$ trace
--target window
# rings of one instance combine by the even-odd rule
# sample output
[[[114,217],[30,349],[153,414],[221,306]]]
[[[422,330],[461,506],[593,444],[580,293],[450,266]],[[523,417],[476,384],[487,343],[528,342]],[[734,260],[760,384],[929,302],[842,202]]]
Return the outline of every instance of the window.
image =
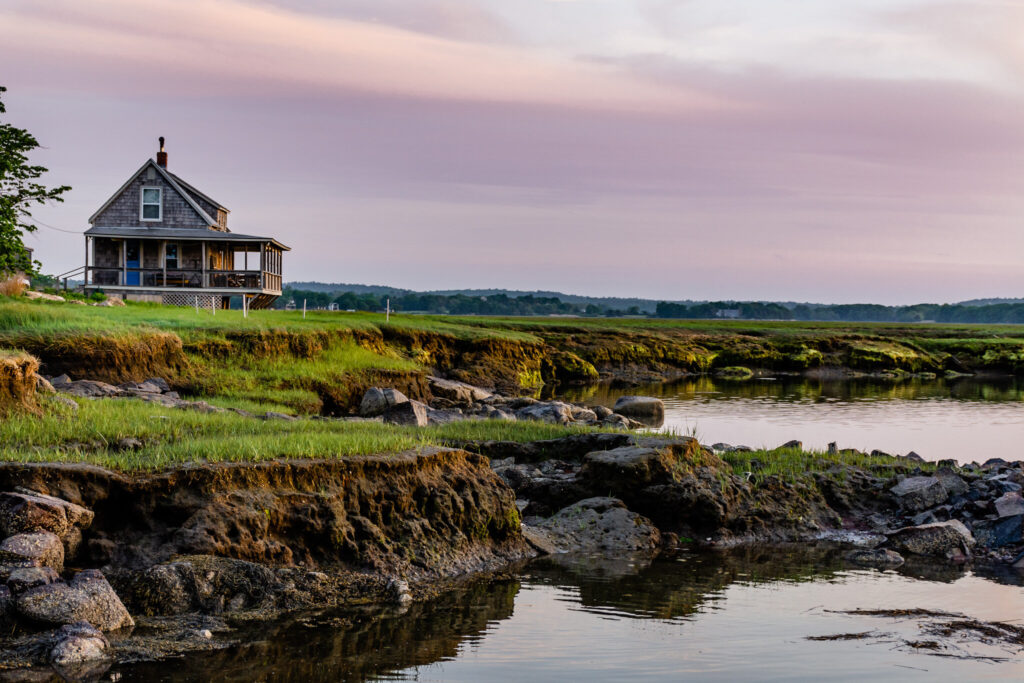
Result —
[[[167,243],[165,249],[165,266],[169,269],[178,269],[178,244]]]
[[[161,188],[142,188],[141,195],[141,219],[145,221],[159,221],[162,217]]]

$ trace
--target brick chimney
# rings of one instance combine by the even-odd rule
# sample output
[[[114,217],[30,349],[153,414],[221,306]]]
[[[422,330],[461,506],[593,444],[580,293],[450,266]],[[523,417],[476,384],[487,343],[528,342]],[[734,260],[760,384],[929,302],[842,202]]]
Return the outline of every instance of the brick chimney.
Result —
[[[164,137],[160,136],[159,139],[159,150],[157,154],[156,160],[158,165],[166,169],[167,165],[167,154],[164,150]]]

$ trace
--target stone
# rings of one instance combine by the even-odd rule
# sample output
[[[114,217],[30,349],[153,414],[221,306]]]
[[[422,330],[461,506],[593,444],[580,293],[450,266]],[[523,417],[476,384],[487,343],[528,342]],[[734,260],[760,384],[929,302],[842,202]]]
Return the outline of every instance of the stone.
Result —
[[[556,424],[567,424],[573,421],[571,406],[565,403],[556,401],[539,403],[521,408],[516,412],[516,417],[520,420],[529,420],[538,421]]]
[[[536,551],[544,555],[552,555],[562,552],[555,541],[547,530],[525,524],[521,524],[521,530],[524,540]]]
[[[660,547],[660,533],[648,519],[627,509],[621,500],[604,497],[596,497],[583,500],[561,510],[536,526],[545,532],[553,547],[565,552],[654,552]]]
[[[427,378],[432,395],[460,403],[470,403],[484,401],[494,396],[493,392],[465,383],[432,376]]]
[[[402,392],[392,388],[384,388],[372,387],[365,392],[360,404],[359,413],[361,417],[373,417],[384,414],[391,407],[410,401]]]
[[[1024,514],[1024,497],[1018,492],[1008,492],[997,498],[993,503],[997,514],[1000,518],[1020,515]]]
[[[7,585],[13,594],[18,594],[35,587],[54,583],[60,580],[59,574],[51,567],[20,567],[12,570],[9,575],[7,581]]]
[[[90,526],[94,518],[94,513],[87,508],[56,497],[26,490],[0,493],[0,534],[7,536],[25,532],[48,531],[57,535],[64,545],[65,555],[73,556],[81,542],[82,532]]]
[[[101,631],[97,630],[87,622],[83,621],[63,626],[53,634],[57,642],[49,652],[49,659],[52,664],[61,668],[66,668],[85,663],[105,660],[109,659],[109,643]]]
[[[428,406],[426,409],[428,424],[435,425],[448,424],[466,419],[466,416],[459,409],[443,410],[435,409]]]
[[[592,408],[598,419],[602,420],[612,415],[613,411],[609,408],[605,406],[601,405],[597,405]]]
[[[93,380],[78,380],[64,384],[54,385],[56,390],[76,396],[86,398],[97,398],[118,396],[124,393],[121,389],[115,386],[104,382]]]
[[[969,486],[951,467],[943,466],[937,469],[934,476],[939,479],[947,492],[948,496],[953,496],[962,495],[968,492]]]
[[[392,579],[388,585],[388,591],[392,600],[399,605],[405,605],[413,601],[413,597],[409,585],[406,581],[399,579]]]
[[[100,570],[85,570],[80,572],[68,583],[52,583],[27,590],[16,598],[16,609],[23,617],[40,623],[58,625],[84,621],[103,631],[110,631],[135,625],[132,618]]]
[[[140,450],[143,446],[143,442],[137,438],[131,437],[125,437],[118,440],[116,446],[119,451]]]
[[[801,441],[797,440],[790,440],[780,446],[775,450],[790,450],[803,451],[803,445]]]
[[[37,394],[54,394],[56,390],[50,382],[43,377],[37,375],[35,390]]]
[[[48,398],[52,403],[60,405],[76,412],[79,408],[79,404],[72,399],[65,396],[55,395]]]
[[[894,568],[904,564],[905,560],[900,554],[892,550],[876,548],[877,549],[856,549],[846,554],[845,558],[852,563],[862,566],[884,569],[889,568]]]
[[[948,521],[899,529],[888,535],[887,542],[889,547],[899,552],[952,559],[968,558],[975,543],[974,537],[964,524],[957,520]]]
[[[428,422],[427,406],[421,402],[415,401],[408,401],[388,407],[383,418],[385,423],[421,427],[428,426]]]
[[[64,547],[59,536],[49,531],[37,531],[12,535],[0,543],[0,562],[17,566],[51,567],[58,572],[63,571],[64,561]]]
[[[909,451],[904,457],[906,459],[917,462],[922,462],[920,463],[926,462],[922,456],[913,451]]]
[[[274,411],[267,411],[259,418],[268,421],[272,420],[293,422],[298,420],[298,418],[294,416]]]
[[[901,508],[912,512],[919,512],[943,503],[949,496],[948,490],[938,477],[908,477],[890,490],[897,498]]]
[[[55,388],[62,385],[67,385],[73,382],[69,375],[65,374],[60,375],[52,378],[50,380],[51,385],[55,387]]]
[[[665,410],[663,401],[657,398],[642,396],[623,396],[618,398],[613,408],[614,412],[627,417],[639,419],[664,419]]]
[[[25,291],[24,296],[30,300],[39,300],[57,302],[65,302],[64,298],[58,295],[50,294],[33,290]]]
[[[168,383],[165,379],[157,377],[152,378],[145,379],[145,383],[151,384],[157,387],[160,392],[165,393],[170,391],[170,387]]]
[[[631,429],[631,420],[623,415],[614,414],[615,413],[606,417],[601,420],[601,425],[623,429]]]
[[[596,422],[598,419],[596,412],[586,407],[574,406],[570,406],[571,417],[574,421],[581,422]]]
[[[974,535],[979,545],[990,548],[996,548],[1019,543],[1024,539],[1024,515],[1007,516],[994,520],[980,520],[973,523],[972,527]]]
[[[997,457],[993,457],[985,461],[982,465],[983,469],[996,468],[1010,464],[1006,460]]]

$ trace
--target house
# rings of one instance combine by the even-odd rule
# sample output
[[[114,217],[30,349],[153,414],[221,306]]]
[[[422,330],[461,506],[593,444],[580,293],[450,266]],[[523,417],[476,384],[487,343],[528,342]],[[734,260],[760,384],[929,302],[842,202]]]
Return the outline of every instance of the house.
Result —
[[[168,170],[163,137],[156,158],[147,161],[88,219],[91,226],[86,232],[85,293],[101,290],[108,295],[130,300],[158,302],[162,304],[228,308],[230,296],[245,296],[251,309],[268,308],[282,292],[282,256],[289,248],[274,238],[234,233],[228,229],[228,209]]]

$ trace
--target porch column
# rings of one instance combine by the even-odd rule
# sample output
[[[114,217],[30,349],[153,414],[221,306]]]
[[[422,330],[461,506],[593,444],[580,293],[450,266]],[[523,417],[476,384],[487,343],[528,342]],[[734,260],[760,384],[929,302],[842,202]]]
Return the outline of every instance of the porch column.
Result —
[[[85,237],[85,259],[84,282],[84,286],[88,286],[89,282],[89,246],[90,238],[87,234]],[[66,287],[66,280],[65,285]]]
[[[265,243],[260,242],[260,267],[259,286],[262,290],[264,287],[264,273],[266,269],[266,252]]]
[[[204,288],[208,286],[207,277],[207,257],[206,242],[202,240],[201,244],[202,286]]]
[[[127,279],[126,277],[127,273],[126,246],[127,240],[122,240],[121,258],[122,264],[122,272],[121,285],[124,286],[127,284]]]
[[[162,271],[162,281],[161,286],[166,287],[166,248],[167,242],[162,240],[160,243],[160,256]]]
[[[144,252],[144,248],[145,240],[139,240],[139,266],[140,270],[139,275],[139,282],[140,286],[145,286],[145,276],[144,272],[145,268]]]

